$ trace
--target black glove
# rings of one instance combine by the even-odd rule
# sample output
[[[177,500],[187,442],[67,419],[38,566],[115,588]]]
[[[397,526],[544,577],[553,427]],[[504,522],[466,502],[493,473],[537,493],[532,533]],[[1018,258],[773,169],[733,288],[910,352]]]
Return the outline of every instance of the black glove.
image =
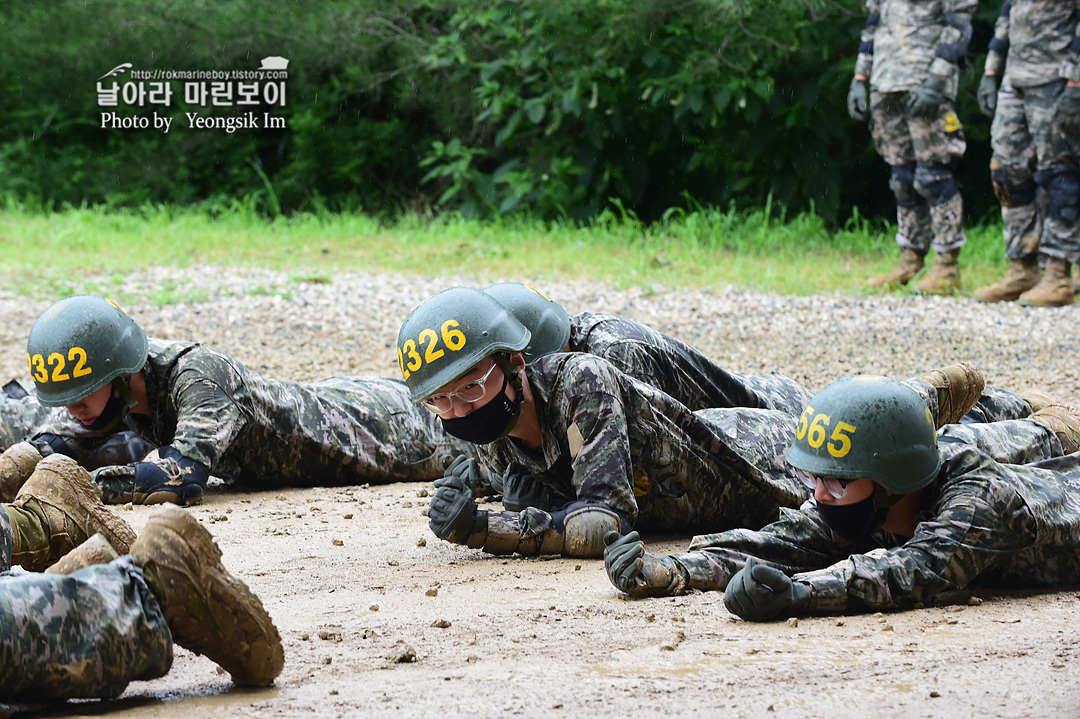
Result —
[[[90,476],[101,488],[103,502],[107,504],[135,503],[144,504],[172,503],[182,506],[199,503],[202,499],[209,472],[204,465],[184,457],[173,447],[168,446],[158,449],[159,456],[155,459],[127,464],[106,466],[93,470]]]
[[[847,106],[850,117],[855,120],[861,122],[865,122],[868,118],[868,90],[867,81],[856,78],[852,79],[847,97]]]
[[[641,597],[652,596],[668,596],[682,593],[685,588],[686,582],[681,570],[669,556],[659,558],[646,552],[637,532],[633,530],[623,537],[613,531],[604,536],[606,547],[604,551],[605,570],[610,581],[617,589],[633,596]]]
[[[977,99],[980,110],[984,115],[990,118],[994,116],[996,109],[998,86],[998,77],[994,74],[984,74],[979,82],[977,93]]]
[[[1080,132],[1080,87],[1066,85],[1056,101],[1054,111],[1054,124],[1063,130],[1063,134],[1074,135]]]
[[[478,508],[471,491],[460,477],[445,477],[435,481],[436,491],[430,502],[428,512],[429,526],[435,535],[442,539],[459,544],[466,544],[477,518]]]
[[[910,94],[907,103],[907,109],[915,117],[931,117],[938,113],[940,107],[945,100],[946,78],[934,75],[929,75],[921,87]]]
[[[42,458],[49,456],[55,453],[53,447],[44,439],[39,438],[37,439],[26,440],[38,451]]]
[[[724,592],[724,603],[728,611],[746,620],[761,622],[770,621],[794,615],[810,603],[810,590],[806,585],[793,581],[781,571],[773,567],[759,563],[752,557],[748,557],[743,568],[733,576]]]
[[[502,502],[506,510],[513,512],[519,512],[528,507],[546,509],[550,507],[550,490],[531,474],[512,474],[503,478],[503,498]]]
[[[474,496],[479,494],[481,490],[490,486],[487,471],[475,460],[464,455],[460,455],[447,466],[444,472],[444,478],[457,478],[461,479]]]

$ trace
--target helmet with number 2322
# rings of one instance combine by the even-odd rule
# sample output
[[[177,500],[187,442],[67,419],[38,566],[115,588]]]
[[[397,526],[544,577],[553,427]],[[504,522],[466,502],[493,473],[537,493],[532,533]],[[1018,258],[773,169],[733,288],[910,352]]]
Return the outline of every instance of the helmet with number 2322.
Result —
[[[117,305],[99,296],[81,295],[66,298],[53,304],[40,315],[32,326],[27,343],[27,357],[38,400],[44,406],[54,407],[72,404],[84,399],[120,376],[134,374],[143,368],[148,354],[148,342],[145,332]]]
[[[800,417],[795,440],[786,455],[789,463],[795,467],[817,475],[850,479],[869,478],[896,495],[911,492],[928,485],[937,474],[941,464],[933,418],[921,397],[912,389],[894,380],[877,376],[857,376],[833,382],[812,398]]]
[[[528,346],[531,333],[513,314],[491,296],[475,288],[453,287],[431,297],[413,310],[400,328],[397,345],[399,365],[414,402],[422,401],[469,371],[485,358],[497,352],[520,352]]]

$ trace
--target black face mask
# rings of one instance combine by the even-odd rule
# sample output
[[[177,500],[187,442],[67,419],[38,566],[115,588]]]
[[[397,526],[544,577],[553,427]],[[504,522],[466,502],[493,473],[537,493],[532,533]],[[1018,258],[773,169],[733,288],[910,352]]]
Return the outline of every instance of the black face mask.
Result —
[[[818,510],[825,522],[835,534],[853,543],[857,543],[869,537],[884,521],[887,508],[881,511],[876,510],[875,499],[872,495],[863,500],[854,504],[844,505],[836,505],[817,503]]]
[[[87,429],[96,432],[106,432],[111,430],[116,427],[127,414],[129,409],[127,403],[120,397],[118,393],[114,390],[102,412]]]
[[[504,375],[504,382],[499,394],[486,404],[463,417],[451,419],[441,419],[444,428],[450,435],[474,444],[488,444],[501,438],[511,431],[516,423],[523,395],[519,390],[515,399],[511,400],[506,393],[508,378]]]

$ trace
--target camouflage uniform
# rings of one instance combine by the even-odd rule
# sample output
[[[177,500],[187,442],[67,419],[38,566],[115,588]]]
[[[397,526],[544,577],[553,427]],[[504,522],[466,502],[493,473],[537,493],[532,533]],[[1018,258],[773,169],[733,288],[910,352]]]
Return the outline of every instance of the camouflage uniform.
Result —
[[[533,537],[559,527],[561,509],[571,502],[604,506],[620,515],[625,523],[649,530],[669,531],[711,526],[760,526],[774,519],[779,506],[797,507],[809,492],[791,472],[770,471],[767,460],[782,451],[795,427],[796,417],[776,411],[746,408],[694,412],[658,389],[627,376],[601,358],[581,352],[544,356],[525,368],[542,431],[541,447],[532,451],[511,437],[478,447],[482,458],[497,474],[506,471],[531,474],[551,491],[550,506],[514,512],[489,512],[487,549],[508,537]],[[739,455],[734,446],[752,451],[762,470]],[[764,415],[784,418],[769,426],[755,420]],[[725,411],[747,417],[742,425],[737,418],[720,419]]]
[[[1002,208],[1006,254],[1009,259],[1034,259],[1038,252],[1080,264],[1080,232],[1074,215],[1059,210],[1080,205],[1076,195],[1080,181],[1080,159],[1077,140],[1054,130],[1053,123],[1054,106],[1066,80],[1080,81],[1080,56],[1073,45],[1077,38],[1077,12],[1080,5],[1074,0],[1015,0],[1003,4],[986,60],[985,71],[1002,77],[991,129],[993,154],[991,173],[994,189]],[[1040,223],[1036,199],[1037,187],[1048,193],[1049,210]],[[1073,183],[1062,182],[1063,175],[1073,178]],[[1071,198],[1059,197],[1066,192]]]
[[[780,410],[798,417],[811,395],[793,380],[775,372],[760,376],[743,376],[723,369],[694,347],[642,324],[623,318],[605,314],[582,313],[570,316],[569,350],[601,356],[627,375],[660,389],[690,409],[745,407]]]
[[[898,243],[924,256],[932,243],[939,255],[957,250],[967,241],[962,225],[963,207],[951,168],[967,150],[964,135],[953,106],[958,83],[958,63],[962,58],[967,39],[951,18],[969,15],[977,5],[976,0],[867,0],[868,21],[862,33],[855,73],[869,78],[871,130],[877,151],[891,168],[890,185],[897,197]],[[921,87],[930,74],[946,78],[945,100],[936,116],[926,118],[914,117],[906,108],[909,95]]]
[[[1080,582],[1080,455],[1062,455],[1061,443],[1050,429],[1028,419],[985,425],[950,425],[938,432],[942,464],[936,479],[923,490],[915,535],[908,540],[879,529],[858,546],[835,537],[810,500],[797,511],[784,509],[779,520],[757,531],[741,529],[694,537],[688,553],[674,557],[689,572],[690,588],[721,591],[750,555],[784,571],[812,588],[808,613],[839,611],[855,612],[905,608],[928,602],[938,593],[963,589],[974,582],[995,587],[1036,587]]]
[[[306,385],[265,378],[225,354],[204,345],[151,339],[144,373],[151,416],[129,414],[123,419],[128,428],[158,446],[170,445],[184,457],[204,465],[215,476],[251,487],[306,486],[320,484],[431,480],[442,476],[445,462],[459,454],[476,455],[471,446],[445,434],[437,417],[412,402],[404,382],[386,378],[333,378]],[[70,416],[48,430],[66,441],[78,461],[101,442]]]
[[[119,696],[132,679],[149,679],[165,675],[172,663],[172,637],[157,602],[145,582],[141,569],[125,556],[109,564],[92,566],[69,575],[36,574],[17,570],[0,573],[0,718],[16,711],[39,710],[47,706],[40,699],[107,698]],[[0,568],[11,568],[11,532],[7,513],[0,510]]]
[[[33,397],[14,398],[0,392],[0,451],[10,446],[33,434],[51,419],[54,411],[41,405]]]

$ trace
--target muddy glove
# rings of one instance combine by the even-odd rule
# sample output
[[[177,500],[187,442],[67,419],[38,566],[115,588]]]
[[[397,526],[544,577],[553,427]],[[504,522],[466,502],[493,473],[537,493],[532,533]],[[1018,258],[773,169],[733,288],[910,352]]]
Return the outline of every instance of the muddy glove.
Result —
[[[927,118],[936,115],[945,99],[946,78],[934,75],[929,75],[921,87],[910,94],[907,103],[907,109],[915,117]]]
[[[619,590],[636,597],[670,596],[683,593],[687,582],[680,567],[669,557],[656,557],[646,551],[637,531],[632,531],[623,537],[613,530],[605,536],[606,547],[604,551],[605,570],[610,581]]]
[[[546,509],[550,507],[550,490],[531,474],[511,474],[503,478],[503,498],[502,503],[507,511],[519,512],[528,507]]]
[[[809,587],[799,582],[795,582],[778,569],[757,562],[754,557],[748,557],[743,568],[733,576],[724,592],[724,603],[728,611],[748,621],[766,622],[794,615],[809,604],[811,597]]]
[[[466,544],[474,526],[478,515],[478,506],[471,491],[460,477],[445,477],[435,481],[436,491],[430,502],[428,512],[429,526],[433,533],[440,538],[453,543]]]
[[[1066,86],[1058,97],[1054,109],[1054,123],[1066,134],[1072,135],[1080,132],[1080,87]]]
[[[980,110],[986,117],[993,118],[996,111],[997,96],[998,90],[998,77],[994,74],[984,74],[979,83],[977,93],[977,99]]]
[[[861,79],[853,78],[849,88],[847,99],[847,106],[850,117],[859,122],[865,122],[868,118],[868,90],[867,81]]]
[[[121,504],[130,502],[136,504],[156,504],[169,502],[182,506],[198,503],[202,497],[210,473],[204,465],[184,457],[173,447],[167,446],[158,450],[159,456],[154,460],[102,467],[91,472],[91,477],[101,488],[103,501],[107,504]]]
[[[473,495],[478,495],[482,489],[489,487],[488,472],[475,460],[464,455],[460,455],[447,466],[444,472],[444,478],[460,478]]]

